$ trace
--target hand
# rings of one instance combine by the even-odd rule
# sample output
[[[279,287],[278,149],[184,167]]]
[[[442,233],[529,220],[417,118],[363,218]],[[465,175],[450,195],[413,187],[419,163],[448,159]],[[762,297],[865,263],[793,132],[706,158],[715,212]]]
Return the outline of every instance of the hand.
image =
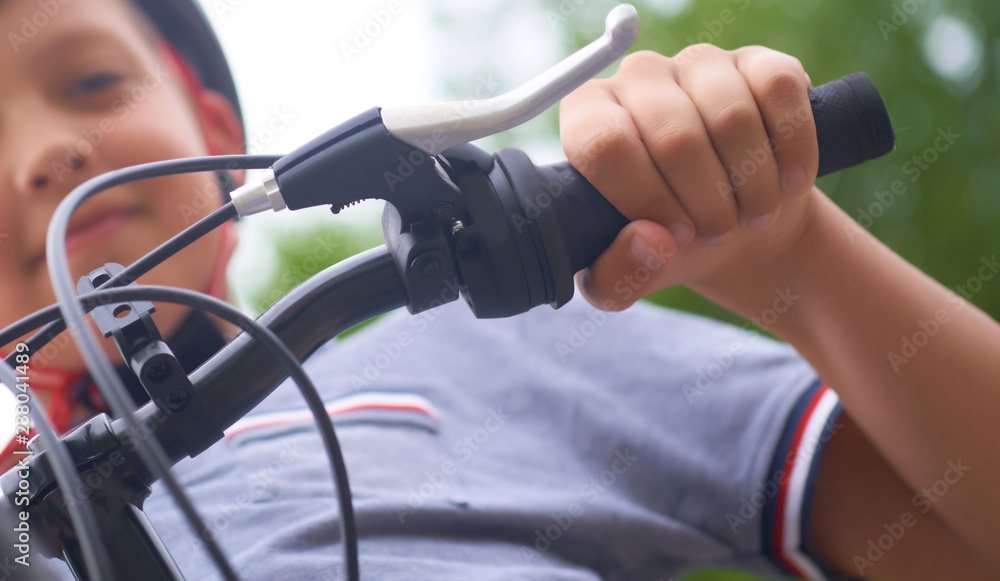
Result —
[[[745,274],[753,264],[765,265],[792,249],[807,227],[819,192],[812,187],[819,164],[814,122],[807,93],[812,83],[797,59],[762,47],[748,47],[728,52],[709,45],[695,45],[670,58],[646,51],[626,56],[614,78],[589,82],[563,100],[560,111],[562,143],[568,160],[631,221],[612,244],[579,279],[581,291],[593,305],[610,310],[625,308],[644,296],[673,285],[686,284],[714,298],[738,291],[735,270]]]

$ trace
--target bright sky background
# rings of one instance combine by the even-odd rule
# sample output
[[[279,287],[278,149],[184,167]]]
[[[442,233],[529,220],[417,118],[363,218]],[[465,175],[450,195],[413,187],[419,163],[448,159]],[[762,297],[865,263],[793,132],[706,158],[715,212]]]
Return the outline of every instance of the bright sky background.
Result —
[[[428,44],[420,38],[431,26],[424,3],[399,3],[403,6],[358,55],[344,56],[342,42],[354,43],[352,28],[372,22],[371,10],[384,10],[389,2],[368,1],[340,2],[309,0],[200,0],[227,53],[238,86],[248,137],[248,151],[255,153],[286,153],[340,122],[371,107],[407,97],[416,98],[430,94],[433,85],[418,65],[429,58]],[[327,220],[330,212],[318,210],[257,215],[241,223],[241,245],[229,272],[239,284],[254,284],[254,274],[273,267],[275,257],[269,250],[274,237],[304,221]],[[373,222],[381,212],[375,204],[366,204],[344,213],[353,222]],[[274,133],[269,127],[277,116],[293,117],[282,131]],[[274,122],[276,129],[285,124]]]

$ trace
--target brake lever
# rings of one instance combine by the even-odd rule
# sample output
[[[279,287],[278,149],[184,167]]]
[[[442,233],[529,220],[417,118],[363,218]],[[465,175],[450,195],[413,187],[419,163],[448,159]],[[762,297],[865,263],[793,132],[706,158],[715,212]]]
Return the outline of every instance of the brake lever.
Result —
[[[425,218],[451,218],[440,211],[443,204],[461,205],[461,199],[452,192],[428,192],[424,182],[419,189],[412,186],[420,177],[448,179],[433,157],[450,148],[517,126],[542,113],[572,91],[622,57],[637,39],[639,28],[638,15],[634,6],[623,4],[611,10],[606,19],[606,29],[601,37],[516,89],[492,98],[370,110],[330,130],[290,153],[260,175],[259,179],[234,191],[231,197],[241,217],[268,210],[294,209],[329,204],[335,211],[364,199],[384,199],[397,208],[407,224]]]
[[[623,56],[637,39],[639,31],[638,13],[631,4],[622,4],[612,9],[606,18],[604,35],[519,87],[506,93],[489,99],[448,102],[428,105],[382,108],[382,121],[392,135],[430,155],[436,155],[450,148],[518,126],[544,112],[576,88],[602,71]]]

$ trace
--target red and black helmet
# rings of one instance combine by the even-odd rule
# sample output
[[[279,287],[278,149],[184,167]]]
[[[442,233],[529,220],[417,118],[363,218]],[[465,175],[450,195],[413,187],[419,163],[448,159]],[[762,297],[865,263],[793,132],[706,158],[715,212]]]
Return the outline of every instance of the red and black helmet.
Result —
[[[235,84],[226,57],[216,36],[203,11],[195,0],[132,0],[152,21],[170,44],[185,60],[198,76],[203,85],[225,96],[231,103],[238,117],[242,121],[242,116]]]

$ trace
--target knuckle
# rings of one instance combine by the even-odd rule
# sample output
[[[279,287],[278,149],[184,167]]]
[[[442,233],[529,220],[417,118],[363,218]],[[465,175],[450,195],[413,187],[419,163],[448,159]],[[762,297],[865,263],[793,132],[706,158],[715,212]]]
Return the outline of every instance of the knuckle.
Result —
[[[712,131],[725,142],[734,141],[743,141],[750,136],[761,126],[760,115],[756,109],[743,102],[733,101],[714,114],[709,123]]]
[[[622,116],[608,116],[584,134],[582,139],[569,142],[564,146],[564,151],[570,164],[585,175],[592,175],[608,165],[632,144],[634,140],[632,136],[634,129],[629,121],[625,120]]]
[[[586,110],[595,100],[606,100],[612,88],[609,79],[590,79],[562,98],[559,105],[559,112],[560,118],[566,117],[568,113],[574,113],[581,110]]]
[[[778,53],[787,63],[788,68],[803,79],[807,76],[804,67],[799,59],[793,56],[782,53]]]
[[[762,96],[764,101],[779,107],[795,107],[805,100],[807,92],[807,86],[803,74],[790,67],[782,67],[771,74],[762,87]]]
[[[788,146],[796,146],[815,142],[816,136],[810,110],[807,116],[804,110],[800,109],[793,113],[788,113],[780,120],[776,137],[779,141],[775,153],[776,157],[785,157],[791,155],[804,155],[808,150]]]
[[[701,131],[689,124],[675,122],[662,123],[650,134],[648,148],[655,160],[668,161],[671,166],[683,166],[695,161],[702,152],[703,135]]]
[[[750,58],[756,56],[762,52],[771,50],[761,45],[745,45],[732,51],[733,54],[741,58]]]
[[[618,72],[625,74],[630,74],[634,73],[639,74],[646,72],[655,67],[661,67],[667,62],[667,58],[651,50],[642,50],[631,54],[622,59]]]
[[[687,46],[679,52],[675,58],[680,64],[690,64],[708,58],[716,57],[725,52],[721,49],[713,45],[705,43],[700,43]]]

